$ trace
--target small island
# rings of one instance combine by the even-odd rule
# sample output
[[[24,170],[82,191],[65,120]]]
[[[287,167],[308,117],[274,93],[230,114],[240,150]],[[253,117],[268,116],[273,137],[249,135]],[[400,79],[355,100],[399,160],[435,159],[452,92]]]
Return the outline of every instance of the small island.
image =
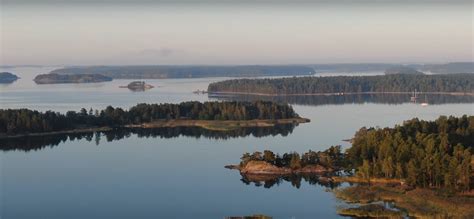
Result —
[[[80,74],[70,75],[50,74],[40,74],[42,75],[37,75],[34,79],[35,83],[40,84],[51,84],[72,83],[94,83],[112,81],[112,78],[98,74]]]
[[[9,72],[0,72],[0,83],[5,83],[5,84],[9,83],[13,83],[14,81],[18,80],[19,77],[14,74],[13,74]]]
[[[309,119],[301,118],[290,105],[265,101],[245,102],[203,102],[192,101],[176,104],[139,104],[127,110],[110,106],[103,110],[83,109],[79,112],[69,111],[65,114],[50,111],[42,112],[26,109],[0,109],[0,137],[16,137],[55,134],[76,133],[109,130],[115,128],[155,128],[178,127],[197,127],[217,131],[228,131],[241,128],[256,127],[271,127],[282,124],[296,124],[309,122]]]
[[[120,88],[127,88],[133,91],[143,91],[154,88],[155,87],[151,85],[146,83],[143,81],[134,81],[125,86],[120,86]]]
[[[277,154],[275,155],[272,151],[266,150],[262,152],[255,152],[252,154],[247,153],[242,156],[240,164],[236,165],[227,165],[226,168],[239,170],[242,175],[280,175],[303,174],[311,173],[316,174],[321,174],[332,173],[341,169],[342,159],[341,146],[333,146],[322,152],[309,151],[301,155],[295,152],[291,153],[286,153],[281,156]]]

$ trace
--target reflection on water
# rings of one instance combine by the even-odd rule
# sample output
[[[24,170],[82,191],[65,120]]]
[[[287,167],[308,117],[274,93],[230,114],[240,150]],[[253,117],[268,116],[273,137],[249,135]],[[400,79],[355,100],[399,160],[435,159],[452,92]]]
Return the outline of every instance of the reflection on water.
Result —
[[[177,138],[181,136],[198,138],[219,139],[223,140],[233,138],[252,136],[256,137],[273,136],[279,135],[286,136],[292,133],[294,128],[299,124],[282,124],[271,127],[253,127],[243,128],[226,131],[214,131],[196,127],[153,128],[125,128],[115,129],[111,131],[92,132],[50,135],[21,137],[17,138],[10,138],[2,139],[2,143],[0,145],[0,150],[4,151],[17,150],[23,151],[38,150],[48,147],[53,147],[67,141],[72,141],[84,139],[89,142],[94,141],[97,146],[103,140],[110,142],[123,139],[135,135],[140,138]]]
[[[329,177],[329,175],[313,174],[306,173],[304,174],[276,175],[249,174],[241,174],[242,177],[241,180],[244,184],[249,185],[254,185],[258,187],[270,188],[276,185],[277,186],[285,182],[291,183],[292,186],[298,189],[301,187],[301,183],[304,182],[308,183],[310,185],[317,185],[328,188],[333,189],[338,187],[342,184],[338,182],[333,182]]]
[[[318,95],[296,96],[267,96],[245,95],[217,95],[209,94],[209,98],[212,99],[222,100],[245,101],[266,100],[302,105],[329,105],[352,104],[377,103],[380,104],[402,104],[411,102],[411,94],[356,94],[334,95]],[[429,94],[425,95],[419,95],[418,103],[425,102],[431,105],[462,103],[474,103],[474,95],[460,95],[438,94]]]

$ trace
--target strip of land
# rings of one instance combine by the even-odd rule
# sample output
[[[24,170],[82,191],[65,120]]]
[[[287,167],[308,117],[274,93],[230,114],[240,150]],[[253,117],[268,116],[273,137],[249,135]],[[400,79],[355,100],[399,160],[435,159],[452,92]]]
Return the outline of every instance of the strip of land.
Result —
[[[15,138],[31,136],[41,136],[63,134],[83,133],[101,131],[109,131],[115,128],[163,128],[186,127],[195,127],[202,128],[213,131],[228,131],[241,128],[260,127],[273,127],[277,125],[307,123],[311,120],[304,118],[298,118],[269,120],[258,119],[254,120],[227,120],[223,121],[215,120],[188,120],[184,119],[180,120],[159,120],[147,123],[127,125],[116,127],[105,126],[103,127],[94,127],[82,128],[60,131],[33,133],[29,133],[12,135],[0,134],[0,139],[5,138]]]
[[[407,212],[408,215],[412,217],[441,218],[474,218],[474,199],[471,197],[465,196],[461,194],[455,195],[443,195],[440,191],[423,188],[417,188],[410,191],[399,186],[397,187],[378,185],[376,186],[356,186],[335,190],[336,197],[337,197],[351,203],[369,204],[380,201],[386,201],[395,202],[395,206],[400,209]],[[362,216],[368,212],[354,211],[347,209],[342,209],[338,212],[344,215],[357,216]]]
[[[144,128],[150,128],[183,127],[198,127],[210,130],[217,131],[226,131],[240,128],[257,127],[273,127],[280,124],[293,124],[306,123],[311,121],[305,118],[290,118],[292,119],[287,119],[265,120],[261,119],[251,120],[227,120],[223,121],[217,120],[160,120],[148,123],[145,123],[137,125],[127,125],[124,127],[133,128],[137,127]]]

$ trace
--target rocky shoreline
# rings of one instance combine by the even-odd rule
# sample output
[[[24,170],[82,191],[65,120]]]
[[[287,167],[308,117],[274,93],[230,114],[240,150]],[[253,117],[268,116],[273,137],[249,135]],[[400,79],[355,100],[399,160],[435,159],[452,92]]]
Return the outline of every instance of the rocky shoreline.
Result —
[[[238,170],[241,174],[262,175],[281,175],[302,174],[306,173],[317,174],[321,174],[330,173],[336,171],[336,170],[332,168],[328,168],[320,165],[308,165],[297,169],[293,169],[286,167],[278,167],[274,165],[268,163],[264,161],[249,161],[245,166],[235,165],[226,165],[225,168],[230,169]]]

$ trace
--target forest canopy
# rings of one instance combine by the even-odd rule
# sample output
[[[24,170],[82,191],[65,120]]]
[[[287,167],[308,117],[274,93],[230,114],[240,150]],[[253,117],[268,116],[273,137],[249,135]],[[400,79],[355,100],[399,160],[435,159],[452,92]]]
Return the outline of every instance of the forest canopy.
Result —
[[[344,169],[349,173],[354,173],[362,181],[374,178],[394,179],[404,181],[408,186],[415,187],[444,189],[451,192],[468,191],[473,187],[474,181],[472,157],[474,150],[474,116],[465,116],[460,117],[442,116],[434,121],[425,121],[414,118],[392,128],[362,128],[357,132],[352,140],[352,146],[342,153],[339,146],[332,146],[327,150],[320,152],[309,151],[301,155],[295,152],[279,155],[267,150],[263,152],[245,153],[241,158],[240,167],[244,166],[251,161],[264,161],[275,166],[296,169],[315,164],[334,169]]]
[[[203,102],[192,101],[176,104],[171,104],[167,103],[161,104],[139,104],[126,110],[109,106],[102,111],[82,108],[79,112],[73,111],[69,111],[65,114],[51,111],[42,112],[26,109],[0,109],[0,135],[8,135],[60,131],[75,129],[79,128],[100,127],[106,126],[111,127],[118,127],[130,124],[138,124],[160,120],[184,119],[201,120],[252,120],[257,119],[270,120],[294,118],[299,117],[290,105],[265,101],[245,102]]]
[[[416,90],[420,92],[449,92],[470,93],[474,93],[474,74],[427,75],[417,74],[394,74],[392,75],[362,76],[344,76],[322,77],[297,77],[285,78],[263,79],[235,79],[212,83],[208,87],[208,92],[213,93],[242,93],[286,95],[291,94],[346,93],[364,93],[405,92],[412,92]]]
[[[454,190],[463,191],[469,190],[472,185],[470,178],[472,177],[471,156],[474,151],[474,116],[465,116],[460,117],[442,116],[434,121],[424,121],[415,118],[393,128],[362,128],[354,135],[352,147],[347,150],[346,158],[351,168],[356,169],[359,175],[364,178],[379,177],[405,179],[408,185],[423,187],[442,187]]]

